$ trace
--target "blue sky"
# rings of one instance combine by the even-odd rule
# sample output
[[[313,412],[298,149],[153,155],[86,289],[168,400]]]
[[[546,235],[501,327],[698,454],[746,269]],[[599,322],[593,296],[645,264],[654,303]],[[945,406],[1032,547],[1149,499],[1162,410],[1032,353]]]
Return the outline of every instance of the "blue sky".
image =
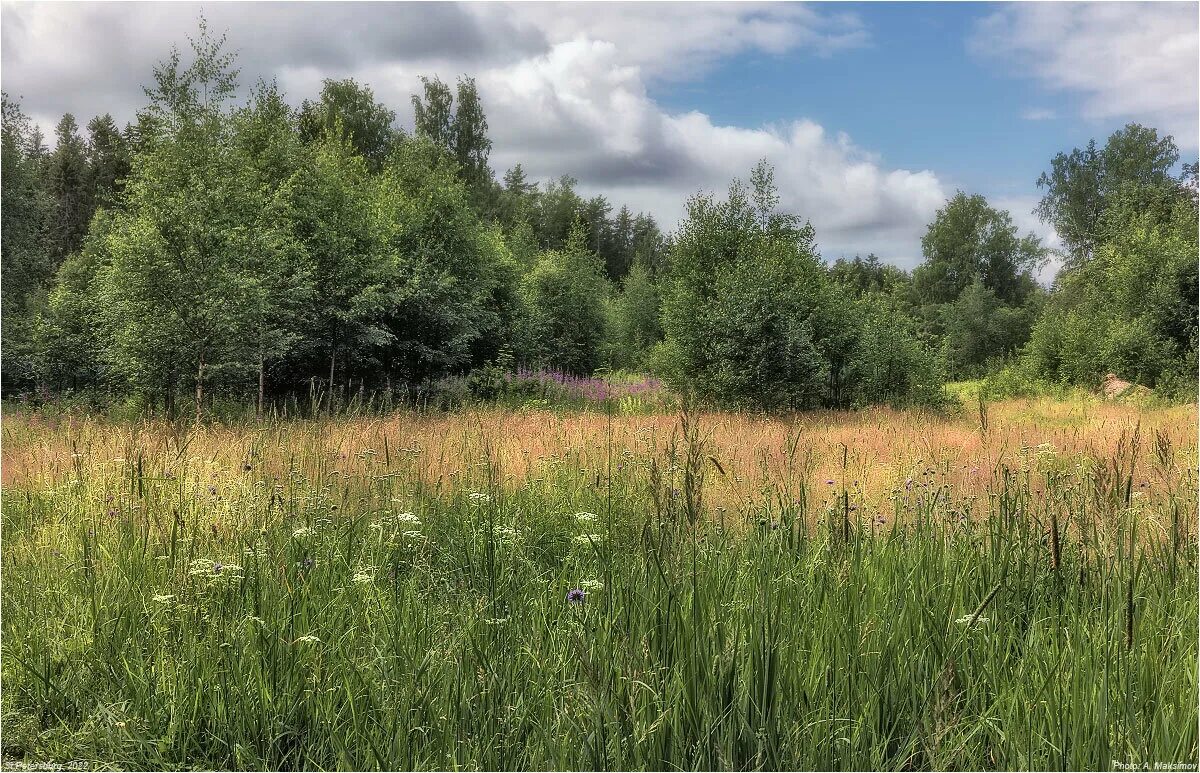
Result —
[[[804,50],[775,55],[755,52],[728,59],[695,83],[657,83],[650,93],[661,104],[673,110],[701,109],[717,122],[745,126],[809,118],[831,130],[847,132],[857,144],[879,154],[888,166],[935,169],[954,185],[980,190],[1026,193],[1053,153],[1087,141],[1092,131],[1121,125],[1119,121],[1087,127],[1063,101],[1063,95],[1051,95],[1029,78],[1008,72],[1001,63],[985,61],[969,53],[967,44],[978,21],[996,10],[992,4],[848,3],[838,9],[860,15],[871,36],[869,44],[823,57]],[[1054,109],[1054,119],[1030,120],[1023,117],[1028,111]]]
[[[858,16],[868,36],[866,43],[830,54],[801,49],[777,54],[755,51],[728,58],[692,81],[665,80],[651,84],[650,95],[666,109],[676,111],[701,110],[718,123],[749,127],[810,118],[830,131],[847,133],[858,146],[871,150],[886,167],[934,170],[949,188],[984,194],[998,200],[1025,203],[1038,195],[1036,180],[1056,153],[1085,145],[1091,137],[1100,141],[1132,120],[1157,125],[1154,114],[1083,117],[1078,92],[1052,88],[1011,60],[981,53],[975,45],[982,23],[1007,5],[995,3],[894,3],[838,3],[838,11]],[[1177,139],[1185,161],[1196,159],[1196,138],[1184,132]],[[1028,227],[1027,209],[1012,212]],[[1149,15],[1157,12],[1153,6],[1140,9]],[[1196,3],[1182,4],[1195,14]]]
[[[983,194],[1053,246],[1057,236],[1030,214],[1038,198],[1036,180],[1054,154],[1104,137],[1130,120],[1174,134],[1186,160],[1195,158],[1200,136],[1200,15],[1198,3],[571,3],[39,3],[1,2],[3,85],[48,132],[67,110],[81,121],[108,111],[121,122],[133,118],[154,64],[193,33],[201,11],[237,52],[244,82],[274,77],[294,105],[317,94],[323,78],[356,78],[396,111],[399,125],[412,126],[410,99],[423,75],[476,76],[494,144],[490,164],[498,175],[517,162],[537,181],[572,175],[582,192],[651,213],[668,229],[675,227],[691,194],[722,191],[763,157],[775,166],[783,207],[811,220],[826,259],[871,252],[906,268],[920,262],[920,236],[948,197],[958,188]]]

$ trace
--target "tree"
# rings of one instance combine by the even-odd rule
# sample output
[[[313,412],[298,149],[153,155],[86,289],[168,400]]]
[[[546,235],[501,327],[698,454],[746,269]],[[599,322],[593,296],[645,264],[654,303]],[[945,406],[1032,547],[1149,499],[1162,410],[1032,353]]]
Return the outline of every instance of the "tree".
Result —
[[[130,168],[131,159],[127,139],[118,129],[111,116],[107,114],[92,119],[88,125],[89,138],[87,146],[87,161],[89,173],[89,181],[94,207],[99,208],[110,208],[118,206]]]
[[[35,374],[32,325],[54,267],[49,259],[46,238],[52,203],[45,194],[42,183],[42,161],[39,134],[17,104],[4,93],[2,100],[2,121],[0,129],[0,220],[0,292],[3,308],[2,340],[4,387],[6,391],[32,387]]]
[[[500,192],[498,196],[497,214],[500,222],[508,233],[522,223],[529,225],[533,219],[538,193],[538,184],[529,182],[520,163],[505,172]]]
[[[977,195],[970,196],[960,191],[937,214],[922,240],[925,262],[913,272],[913,282],[916,295],[924,304],[941,304],[951,302],[978,277],[983,285],[1008,304],[1021,304],[1034,288],[1033,272],[1040,264],[1043,254],[1039,241],[1031,234],[1021,239],[1008,213],[991,208],[984,197]]]
[[[387,309],[385,319],[389,333],[385,366],[397,376],[412,383],[465,370],[472,362],[495,358],[505,344],[514,311],[516,270],[498,229],[487,227],[470,205],[468,186],[457,177],[459,167],[443,150],[424,140],[415,140],[404,145],[391,159],[379,183],[388,224],[389,283],[384,289]]]
[[[1197,253],[1197,230],[1200,226],[1195,199],[1186,185],[1177,183],[1173,189],[1157,188],[1158,196],[1148,197],[1148,190],[1130,186],[1110,198],[1100,223],[1093,253],[1087,261],[1067,267],[1060,276],[1045,313],[1035,325],[1026,354],[1026,365],[1040,377],[1094,386],[1107,371],[1137,382],[1193,394],[1197,362]]]
[[[537,211],[533,223],[539,242],[543,249],[556,250],[564,247],[571,232],[574,227],[583,204],[582,200],[575,191],[577,180],[565,175],[556,180],[552,180],[537,198]]]
[[[796,217],[774,211],[775,193],[770,188],[770,178],[760,164],[753,177],[759,187],[748,190],[737,180],[731,185],[727,200],[720,203],[703,194],[692,197],[671,256],[672,272],[664,297],[663,326],[679,370],[676,379],[699,396],[725,404],[772,409],[805,408],[821,403],[829,367],[815,344],[814,316],[825,295],[824,274],[814,250],[814,233],[810,225],[800,226]]]
[[[658,289],[648,269],[642,263],[635,263],[624,278],[623,286],[614,308],[614,319],[610,327],[614,334],[614,365],[621,367],[641,367],[649,350],[663,338],[660,317],[660,301]]]
[[[113,234],[114,222],[107,210],[100,210],[93,218],[81,250],[68,256],[57,272],[46,310],[38,321],[36,333],[40,372],[51,387],[76,389],[98,386],[104,381],[106,373],[103,355],[106,347],[104,331],[100,328],[102,308],[97,279],[106,271],[109,260],[107,241]]]
[[[462,76],[457,83],[457,104],[450,87],[437,78],[422,77],[424,99],[416,95],[412,97],[415,116],[415,133],[448,153],[457,162],[457,176],[466,184],[471,200],[477,211],[490,220],[498,215],[498,195],[488,162],[492,143],[487,134],[488,126],[474,79]]]
[[[254,333],[258,378],[256,412],[260,419],[263,414],[268,363],[282,363],[301,341],[301,333],[313,294],[312,269],[307,252],[293,229],[296,219],[289,182],[304,161],[304,150],[291,113],[276,85],[260,82],[252,92],[250,105],[234,113],[234,151],[244,171],[261,197],[262,238],[270,241],[265,248],[246,254],[244,270],[253,280],[244,310],[249,327]]]
[[[545,252],[535,267],[523,278],[521,290],[526,309],[523,334],[517,345],[525,362],[574,374],[589,375],[601,364],[601,348],[607,334],[605,307],[609,288],[599,258],[588,249],[583,229],[577,226],[572,231],[564,249]]]
[[[883,292],[890,293],[906,289],[912,280],[907,272],[895,266],[883,263],[875,254],[869,254],[865,259],[856,255],[851,261],[839,257],[830,269],[831,280],[848,289],[855,295],[860,297],[867,294]]]
[[[67,113],[56,126],[56,146],[48,160],[45,183],[51,206],[48,236],[49,259],[55,269],[67,255],[77,250],[81,243],[93,210],[93,198],[91,194],[86,146],[78,133],[78,127],[73,116]]]
[[[1099,236],[1100,220],[1119,191],[1128,186],[1144,189],[1171,187],[1170,169],[1178,162],[1179,152],[1170,136],[1159,138],[1156,130],[1132,123],[1110,136],[1103,149],[1098,150],[1093,139],[1085,148],[1057,154],[1051,162],[1051,169],[1039,176],[1038,187],[1046,191],[1035,211],[1043,221],[1053,226],[1067,249],[1068,265],[1073,266],[1089,259],[1093,253]]]
[[[304,325],[305,334],[292,359],[292,372],[305,378],[328,373],[328,387],[332,390],[339,361],[350,374],[359,364],[373,362],[390,337],[382,319],[386,309],[385,289],[390,281],[387,242],[391,227],[387,214],[379,205],[380,185],[370,176],[365,158],[359,154],[347,135],[335,126],[313,148],[287,185],[296,236],[304,246],[314,293],[311,308]]]
[[[264,340],[263,329],[272,317],[267,306],[277,294],[280,269],[292,262],[297,248],[286,220],[238,149],[233,118],[228,106],[237,87],[232,55],[223,51],[224,39],[211,36],[202,18],[198,37],[192,41],[194,61],[185,69],[176,50],[154,70],[155,86],[146,90],[152,104],[144,112],[142,144],[126,186],[126,209],[114,214],[113,225],[105,240],[106,264],[97,280],[101,325],[107,342],[105,358],[110,368],[138,390],[162,388],[170,406],[177,381],[186,378],[194,387],[196,419],[201,419],[207,385],[214,379],[237,378],[262,366]]]
[[[398,138],[398,134],[393,128],[396,114],[375,100],[371,89],[351,79],[340,80],[326,79],[323,84],[319,100],[315,102],[304,100],[299,111],[298,124],[301,138],[307,143],[317,143],[333,131],[348,140],[357,153],[363,157],[372,171],[380,170]]]
[[[1027,306],[1014,306],[1007,304],[977,278],[962,291],[956,300],[940,307],[941,323],[947,348],[948,364],[952,372],[961,375],[981,376],[990,360],[1006,357],[1016,353],[1017,349],[1028,340],[1037,309]]]
[[[488,160],[492,144],[488,136],[488,126],[474,78],[465,77],[458,80],[457,89],[457,102],[453,130],[453,153],[459,168],[461,177],[469,191],[477,193],[488,189],[493,182]]]
[[[887,296],[876,295],[852,303],[850,309],[858,324],[853,330],[853,349],[847,363],[845,403],[856,406],[886,403],[898,406],[915,404],[936,405],[942,403],[944,375],[941,361],[920,338],[913,326],[913,320]]]

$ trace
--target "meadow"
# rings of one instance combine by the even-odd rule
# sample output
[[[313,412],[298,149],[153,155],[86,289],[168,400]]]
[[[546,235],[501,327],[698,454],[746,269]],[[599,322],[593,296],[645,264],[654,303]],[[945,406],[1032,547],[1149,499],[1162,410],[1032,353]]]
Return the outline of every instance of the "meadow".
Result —
[[[7,757],[137,769],[1108,769],[1133,764],[1196,765],[1198,753],[1197,406],[1141,407],[1077,398],[1006,400],[948,414],[884,409],[771,416],[626,411],[610,400],[605,410],[480,409],[200,425],[7,409],[3,425],[3,751]]]

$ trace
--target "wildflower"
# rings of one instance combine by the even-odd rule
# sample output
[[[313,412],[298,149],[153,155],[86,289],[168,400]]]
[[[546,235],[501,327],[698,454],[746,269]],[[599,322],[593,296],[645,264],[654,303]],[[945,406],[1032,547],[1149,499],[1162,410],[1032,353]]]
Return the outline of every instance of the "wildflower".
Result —
[[[583,602],[586,594],[584,590],[578,588],[570,590],[567,594],[566,599],[569,603],[578,604]]]
[[[301,636],[294,641],[293,644],[306,643],[313,643],[320,644],[321,640],[316,636],[311,634],[309,635]]]
[[[409,540],[420,540],[425,538],[425,536],[422,532],[409,530],[403,532],[402,536]]]
[[[411,512],[404,512],[395,516],[397,522],[403,524],[407,524],[415,526],[420,526],[421,522],[420,518]]]
[[[576,519],[581,522],[589,522],[597,520],[599,516],[593,513],[583,511],[575,514]]]
[[[152,597],[152,601],[159,604],[169,604],[176,598],[174,594],[158,594]]]
[[[475,504],[480,504],[489,500],[490,498],[489,494],[481,492],[472,492],[468,494],[468,498]]]
[[[365,572],[359,572],[353,575],[353,583],[363,585],[372,583],[373,579],[372,575]]]
[[[313,530],[306,526],[295,529],[292,534],[292,538],[299,539],[309,536],[313,534]]]
[[[602,590],[604,586],[603,582],[595,579],[588,579],[580,582],[580,588],[586,591],[595,591]]]
[[[225,566],[220,562],[214,562],[212,569],[214,574],[219,574]]]
[[[501,618],[486,618],[482,621],[486,624],[491,625],[499,625],[508,622],[509,618],[507,617],[503,617]]]
[[[581,534],[574,537],[574,541],[579,544],[589,544],[600,541],[602,537],[598,534]]]
[[[520,532],[514,528],[507,526],[496,526],[493,532],[494,538],[499,541],[514,541],[520,538]]]
[[[972,619],[973,615],[966,615],[955,620],[956,623],[962,625],[966,625],[970,623]],[[990,618],[981,616],[977,620],[978,623],[988,623]]]
[[[314,560],[310,557],[305,557],[300,563],[301,568],[306,570],[311,569],[314,565]]]
[[[826,485],[830,485],[830,486],[834,485],[834,480],[830,479],[827,479],[826,481]]]

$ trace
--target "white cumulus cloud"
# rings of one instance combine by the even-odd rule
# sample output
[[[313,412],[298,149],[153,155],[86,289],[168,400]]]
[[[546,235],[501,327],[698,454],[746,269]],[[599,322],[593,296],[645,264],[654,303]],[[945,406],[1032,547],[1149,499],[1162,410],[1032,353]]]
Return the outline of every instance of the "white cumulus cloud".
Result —
[[[1131,3],[1121,2],[1063,3],[1015,3],[981,20],[970,43],[972,51],[1030,74],[1052,91],[1080,95],[1083,117],[1100,120],[1130,120],[1149,124],[1173,136],[1181,148],[1195,150],[1200,143],[1198,93],[1200,86],[1200,6],[1193,2]]]

